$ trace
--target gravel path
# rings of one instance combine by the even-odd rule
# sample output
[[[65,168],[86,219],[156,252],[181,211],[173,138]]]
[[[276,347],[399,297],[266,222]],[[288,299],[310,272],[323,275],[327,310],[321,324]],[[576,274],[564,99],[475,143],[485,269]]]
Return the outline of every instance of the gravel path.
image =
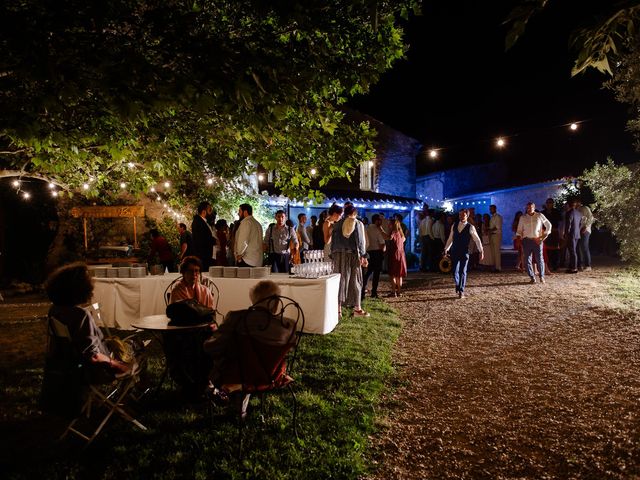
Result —
[[[576,275],[556,274],[547,276],[547,285],[529,285],[527,276],[516,272],[493,273],[471,272],[466,299],[456,300],[451,277],[422,274],[410,278],[403,297],[388,300],[400,313],[405,325],[394,355],[397,371],[393,384],[393,393],[385,399],[382,431],[373,439],[379,471],[370,480],[441,478],[640,478],[640,314],[610,295],[612,268],[604,268]]]

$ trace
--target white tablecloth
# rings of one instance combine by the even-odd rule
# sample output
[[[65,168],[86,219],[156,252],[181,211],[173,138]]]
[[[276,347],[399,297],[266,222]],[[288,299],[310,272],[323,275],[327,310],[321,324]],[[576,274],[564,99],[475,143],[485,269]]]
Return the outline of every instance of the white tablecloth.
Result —
[[[131,324],[146,316],[164,314],[165,310],[164,292],[170,283],[177,278],[180,274],[167,274],[158,276],[149,276],[141,278],[95,278],[94,302],[100,302],[102,322],[108,326],[123,329],[132,329]],[[291,278],[286,274],[273,274],[266,278],[274,281],[281,287],[282,295],[292,298],[299,303],[305,315],[305,333],[326,334],[332,331],[338,323],[338,303],[339,275],[336,274],[317,279],[307,279]],[[229,311],[247,308],[251,305],[249,294],[250,288],[263,279],[215,278],[210,278],[216,285],[221,293],[217,307],[221,314],[226,315]]]

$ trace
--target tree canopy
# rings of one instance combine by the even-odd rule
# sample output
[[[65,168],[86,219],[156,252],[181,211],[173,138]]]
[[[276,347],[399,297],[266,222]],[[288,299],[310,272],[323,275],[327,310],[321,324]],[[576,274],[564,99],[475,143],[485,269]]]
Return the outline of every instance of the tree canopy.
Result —
[[[6,0],[0,7],[0,170],[48,179],[70,190],[105,198],[116,194],[123,182],[128,192],[142,192],[169,179],[172,190],[195,195],[205,187],[221,189],[231,180],[253,172],[258,164],[278,172],[277,183],[285,195],[300,198],[313,194],[331,178],[346,176],[360,164],[373,156],[373,133],[367,124],[347,124],[340,107],[350,95],[366,92],[405,50],[401,20],[417,8],[414,0],[379,1],[371,0],[230,1],[130,0],[85,1]],[[320,173],[315,183],[310,173],[312,167]]]

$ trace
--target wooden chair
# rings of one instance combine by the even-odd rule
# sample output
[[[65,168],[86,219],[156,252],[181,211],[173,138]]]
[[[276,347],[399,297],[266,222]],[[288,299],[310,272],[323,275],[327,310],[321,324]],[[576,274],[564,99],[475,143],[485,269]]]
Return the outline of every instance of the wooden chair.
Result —
[[[115,376],[106,371],[101,372],[100,379],[90,374],[91,367],[84,364],[82,357],[75,349],[67,326],[51,315],[48,320],[48,349],[41,400],[44,410],[71,419],[61,436],[61,440],[71,433],[85,440],[88,446],[98,436],[113,415],[117,414],[142,430],[148,429],[124,409],[123,404],[130,395],[139,378],[140,367],[136,365],[129,373]],[[79,430],[78,423],[84,418],[97,420],[98,424],[89,431]],[[98,417],[97,407],[104,406],[104,416]]]
[[[225,321],[236,322],[232,327],[230,343],[227,349],[230,355],[223,360],[222,372],[218,382],[223,392],[230,392],[230,396],[239,398],[240,444],[242,444],[242,427],[248,413],[249,402],[251,395],[258,395],[263,408],[265,394],[288,391],[292,399],[292,421],[294,433],[298,436],[297,425],[297,400],[294,389],[294,379],[291,375],[294,369],[297,351],[305,323],[304,314],[299,304],[290,298],[282,296],[273,296],[252,306],[242,313],[238,312],[241,317],[234,319],[228,317]]]

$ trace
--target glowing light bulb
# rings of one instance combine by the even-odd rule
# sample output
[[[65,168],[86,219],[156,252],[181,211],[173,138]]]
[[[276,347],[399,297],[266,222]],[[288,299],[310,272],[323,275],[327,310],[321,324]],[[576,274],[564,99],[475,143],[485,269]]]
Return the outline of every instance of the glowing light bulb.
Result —
[[[437,150],[433,149],[432,148],[429,152],[430,159],[431,158],[437,158],[438,154]]]
[[[18,180],[14,180],[12,183],[13,186],[15,187],[19,187],[20,185],[20,181]]]
[[[23,192],[23,197],[28,200],[31,196],[29,192]]]
[[[54,189],[51,193],[53,197],[57,197],[58,196],[58,192],[55,190]]]
[[[496,143],[497,147],[502,148],[506,145],[506,141],[502,138],[498,138],[496,141]]]
[[[53,189],[55,188],[55,184],[53,183],[49,183],[48,185],[49,189]]]
[[[164,186],[165,188],[169,188],[170,186],[170,182],[166,181],[165,183],[164,181]]]
[[[210,185],[214,184],[213,183],[213,179],[212,178],[208,178],[207,180],[207,184]]]
[[[569,128],[571,129],[569,130],[576,131],[578,128],[578,124],[576,123],[571,123]]]
[[[152,192],[156,192],[156,191],[155,187],[151,187],[150,190]]]
[[[317,171],[315,168],[312,168],[310,171],[311,175],[316,175]]]
[[[258,179],[261,183],[264,179],[264,175],[263,174],[259,174],[258,177]]]
[[[120,188],[123,189],[127,188],[126,187],[126,183],[125,182],[121,182],[120,184]]]
[[[88,190],[89,189],[89,185],[88,183],[84,183],[82,186],[82,187],[84,190]]]
[[[128,162],[128,164],[127,164],[130,169],[134,168],[134,166],[135,166],[133,162]]]
[[[162,205],[164,206],[162,207],[167,208],[167,204],[166,203]]]

